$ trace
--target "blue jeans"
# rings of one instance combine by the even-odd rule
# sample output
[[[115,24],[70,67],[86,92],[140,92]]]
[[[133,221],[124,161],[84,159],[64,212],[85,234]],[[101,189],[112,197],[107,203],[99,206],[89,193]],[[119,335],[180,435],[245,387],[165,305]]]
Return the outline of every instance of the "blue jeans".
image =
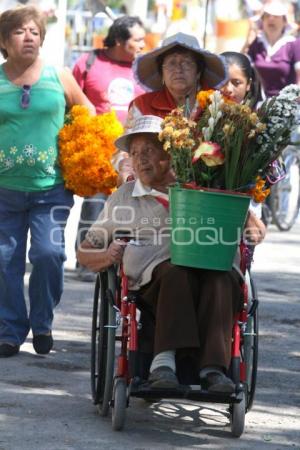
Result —
[[[48,190],[36,192],[23,192],[0,188],[0,341],[20,345],[24,342],[31,327],[33,335],[44,334],[50,331],[52,326],[54,307],[59,303],[63,288],[63,264],[66,258],[65,253],[64,230],[70,210],[73,205],[73,194],[64,188],[62,184]],[[29,259],[32,265],[32,269],[29,281],[29,296],[30,310],[29,315],[25,304],[24,287],[24,278],[26,267],[26,252],[27,236],[30,229],[31,237]]]

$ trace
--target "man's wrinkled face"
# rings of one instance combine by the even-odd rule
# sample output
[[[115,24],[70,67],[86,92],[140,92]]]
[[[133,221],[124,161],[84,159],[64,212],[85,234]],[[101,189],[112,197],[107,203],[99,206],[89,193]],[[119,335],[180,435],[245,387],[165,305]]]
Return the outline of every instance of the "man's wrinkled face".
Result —
[[[165,184],[170,168],[170,159],[168,154],[163,150],[162,143],[158,141],[157,135],[150,133],[141,133],[131,137],[129,154],[132,159],[132,165],[137,176],[144,185],[155,188],[156,187]]]

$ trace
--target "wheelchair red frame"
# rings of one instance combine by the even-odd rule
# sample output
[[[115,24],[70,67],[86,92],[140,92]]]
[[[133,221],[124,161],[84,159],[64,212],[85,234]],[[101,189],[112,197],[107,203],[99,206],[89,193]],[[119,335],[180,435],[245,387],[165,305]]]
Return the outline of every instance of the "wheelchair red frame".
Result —
[[[188,399],[204,402],[223,403],[229,404],[229,415],[232,435],[239,438],[244,431],[245,413],[251,409],[253,402],[256,382],[258,347],[258,317],[257,310],[258,302],[255,286],[247,266],[247,247],[241,244],[241,272],[249,275],[250,285],[250,294],[246,280],[242,285],[244,301],[243,308],[235,317],[232,338],[232,358],[229,373],[236,386],[236,390],[233,394],[211,393],[201,389],[199,385],[184,385],[175,390],[165,390],[151,389],[147,383],[135,375],[138,355],[138,328],[136,296],[128,291],[128,281],[123,272],[122,264],[118,269],[111,267],[106,271],[99,273],[95,284],[91,348],[91,385],[93,400],[102,416],[106,416],[112,407],[112,426],[114,430],[121,430],[124,426],[126,414],[126,409],[129,404],[130,397],[141,397],[147,399],[167,398]],[[116,358],[116,342],[121,344]]]

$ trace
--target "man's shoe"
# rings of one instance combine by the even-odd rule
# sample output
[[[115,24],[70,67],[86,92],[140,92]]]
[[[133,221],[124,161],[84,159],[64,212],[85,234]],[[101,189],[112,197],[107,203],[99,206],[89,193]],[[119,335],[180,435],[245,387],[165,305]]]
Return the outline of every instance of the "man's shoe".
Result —
[[[159,367],[151,372],[148,378],[148,382],[149,382],[151,388],[172,389],[176,388],[180,385],[179,384],[178,380],[173,370],[170,368],[166,366],[161,366],[163,367]]]
[[[21,346],[8,343],[1,343],[0,346],[0,357],[8,357],[16,355],[19,351],[20,347]]]
[[[34,350],[39,354],[48,354],[52,348],[53,346],[53,340],[51,332],[50,334],[46,335],[45,334],[41,334],[33,336],[33,342],[32,340]]]
[[[203,387],[206,387],[209,392],[224,393],[233,393],[235,390],[235,385],[232,380],[225,375],[225,374],[218,372],[209,372],[206,376],[205,378],[201,379],[201,386],[203,380]]]

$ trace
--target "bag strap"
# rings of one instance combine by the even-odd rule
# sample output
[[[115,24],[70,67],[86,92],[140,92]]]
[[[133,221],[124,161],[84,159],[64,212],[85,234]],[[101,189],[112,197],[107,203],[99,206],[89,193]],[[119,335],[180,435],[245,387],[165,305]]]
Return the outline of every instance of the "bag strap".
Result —
[[[82,75],[84,82],[85,83],[87,76],[87,75],[94,63],[96,59],[100,53],[101,49],[92,49],[94,50],[90,51],[87,59],[86,62],[85,70]],[[83,88],[83,93],[85,90],[85,88]]]

